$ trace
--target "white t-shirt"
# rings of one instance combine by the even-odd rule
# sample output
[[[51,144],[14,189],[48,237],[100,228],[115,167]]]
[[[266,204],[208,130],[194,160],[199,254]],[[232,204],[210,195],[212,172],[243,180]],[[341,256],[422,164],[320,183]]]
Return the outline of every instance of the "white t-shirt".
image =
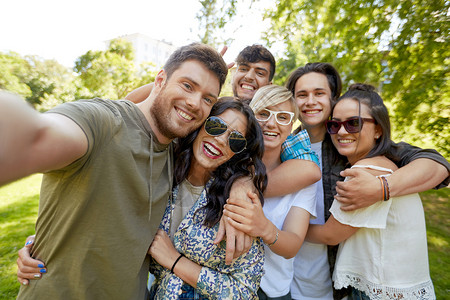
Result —
[[[286,259],[276,254],[265,244],[265,260],[264,267],[265,273],[261,280],[261,289],[270,297],[278,297],[283,296],[289,293],[291,281],[292,281],[294,270],[293,266],[294,258],[290,259]],[[291,207],[296,206],[304,209],[309,212],[313,217],[317,216],[316,211],[315,198],[316,189],[315,185],[311,185],[297,192],[280,197],[274,197],[265,199],[263,209],[265,215],[277,228],[281,230],[285,219]]]
[[[291,284],[291,293],[292,299],[310,299],[333,300],[332,284],[328,260],[327,249],[327,245],[310,243],[305,240],[301,247],[294,260],[294,277]],[[322,179],[315,183],[316,189],[316,210],[318,217],[310,220],[310,224],[324,224],[324,197]],[[312,150],[317,154],[322,166],[322,141],[311,145]]]
[[[334,201],[330,211],[340,223],[360,228],[356,233],[340,244],[337,256],[333,278],[334,284],[337,289],[350,285],[359,290],[364,292],[372,299],[435,299],[434,289],[429,273],[426,232],[424,213],[420,197],[417,193],[393,198],[388,201],[378,202],[368,207],[349,212],[341,211],[339,201]],[[392,172],[391,170],[374,166],[352,166],[376,169],[382,169]]]

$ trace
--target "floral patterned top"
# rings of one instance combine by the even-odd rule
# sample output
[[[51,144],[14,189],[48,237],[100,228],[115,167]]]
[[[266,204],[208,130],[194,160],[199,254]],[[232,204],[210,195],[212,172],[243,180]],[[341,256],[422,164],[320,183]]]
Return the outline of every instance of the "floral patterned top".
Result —
[[[258,299],[257,293],[263,273],[264,257],[264,249],[262,241],[258,238],[253,240],[253,243],[249,251],[236,259],[229,265],[225,265],[226,242],[222,241],[216,246],[213,242],[218,231],[219,223],[210,228],[203,225],[206,214],[202,208],[207,204],[206,187],[197,201],[183,219],[178,227],[173,240],[175,248],[189,259],[201,265],[202,269],[198,278],[196,291],[203,296],[212,299]],[[155,299],[178,299],[182,286],[184,282],[169,270],[153,261],[150,268],[155,277],[152,290],[156,289]],[[161,223],[160,228],[169,233],[172,204],[176,201],[178,193],[178,185],[172,192],[173,201],[169,201]]]

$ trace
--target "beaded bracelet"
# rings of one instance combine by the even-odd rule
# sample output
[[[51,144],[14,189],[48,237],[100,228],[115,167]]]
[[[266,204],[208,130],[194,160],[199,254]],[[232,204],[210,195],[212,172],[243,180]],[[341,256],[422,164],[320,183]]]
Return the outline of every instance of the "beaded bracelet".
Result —
[[[184,255],[182,252],[177,259],[175,261],[172,266],[171,271],[170,269],[171,273],[173,273],[174,269],[175,266],[182,257],[184,257]]]
[[[276,237],[275,240],[271,243],[269,244],[265,243],[266,245],[270,247],[270,246],[274,245],[277,241],[279,236],[279,232],[277,229],[276,233]]]

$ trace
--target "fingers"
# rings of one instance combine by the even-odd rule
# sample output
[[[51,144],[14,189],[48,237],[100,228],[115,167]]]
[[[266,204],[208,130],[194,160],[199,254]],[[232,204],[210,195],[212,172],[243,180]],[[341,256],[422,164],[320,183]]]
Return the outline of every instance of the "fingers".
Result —
[[[225,44],[224,46],[220,52],[219,52],[221,56],[224,56],[228,49],[228,48]]]
[[[336,195],[335,198],[337,200],[340,202],[341,202],[342,206],[347,206],[351,204],[352,204],[352,202],[349,198],[345,197],[340,194],[338,195]]]
[[[226,240],[226,255],[225,262],[227,265],[231,264],[234,256],[235,250],[235,235],[231,233],[233,233],[235,231],[233,227],[225,222],[226,224],[227,239]]]
[[[232,62],[227,64],[227,68],[230,69],[235,65],[235,62]]]
[[[19,283],[25,286],[27,286],[29,284],[29,280],[24,278],[22,278],[18,276],[17,280],[18,280]]]
[[[227,217],[222,216],[220,220],[219,227],[215,240],[212,242],[215,244],[217,244],[224,239],[225,235],[225,225],[224,218],[226,218]]]
[[[348,168],[349,169],[346,169],[340,172],[340,175],[343,177],[352,176],[352,177],[357,175],[360,170],[356,169],[352,169]]]
[[[359,208],[356,204],[350,204],[352,205],[345,206],[341,206],[340,210],[341,209],[343,211],[351,211],[355,210]]]
[[[254,205],[258,205],[261,206],[261,203],[259,198],[257,194],[253,192],[248,192],[248,196],[251,200]]]
[[[236,258],[242,255],[244,250],[245,239],[245,235],[243,232],[237,231],[236,234],[235,250],[233,258]]]
[[[231,226],[235,229],[242,232],[247,233],[247,226],[236,221],[230,218],[226,220],[229,224]],[[228,239],[228,234],[227,237]]]
[[[223,212],[225,216],[229,218],[229,219],[226,220],[229,221],[230,219],[234,221],[242,224],[247,223],[250,219],[245,216],[245,215],[238,213],[233,212],[233,210],[239,209],[230,205],[229,205],[225,207]],[[231,209],[228,209],[229,208]]]
[[[244,243],[244,248],[243,252],[246,253],[249,251],[252,245],[253,241],[253,237],[252,237],[248,235],[244,235],[245,238]]]
[[[228,198],[227,200],[227,204],[232,204],[236,206],[244,208],[248,208],[251,207],[252,203],[250,199],[250,201],[239,199],[241,198]],[[251,193],[250,191],[249,194]]]

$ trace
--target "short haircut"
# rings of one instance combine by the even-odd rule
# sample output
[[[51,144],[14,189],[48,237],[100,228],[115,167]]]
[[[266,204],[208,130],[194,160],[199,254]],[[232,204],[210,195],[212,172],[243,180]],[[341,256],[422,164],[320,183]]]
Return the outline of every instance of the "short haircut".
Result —
[[[255,63],[261,61],[269,62],[270,64],[269,81],[272,81],[275,73],[276,63],[274,58],[272,54],[268,49],[261,45],[253,44],[255,45],[245,47],[238,55],[236,59],[236,64],[238,65],[248,63]]]
[[[322,74],[327,77],[329,87],[331,91],[331,98],[332,102],[336,101],[339,97],[341,93],[342,87],[342,83],[341,78],[338,72],[332,65],[328,63],[315,62],[313,63],[308,63],[304,66],[298,68],[291,73],[287,82],[286,86],[295,96],[295,85],[298,79],[304,75],[313,72]]]
[[[191,60],[195,60],[201,63],[209,70],[214,73],[219,81],[220,86],[220,90],[225,82],[228,71],[227,65],[220,54],[213,48],[207,45],[198,43],[194,43],[178,48],[169,58],[163,68],[167,75],[168,80],[174,72],[185,62]]]
[[[250,102],[250,106],[255,113],[256,113],[267,107],[276,105],[284,102],[289,101],[292,107],[294,114],[293,120],[297,120],[299,114],[299,110],[295,100],[291,92],[285,87],[272,84],[274,85],[267,85],[262,87],[257,91],[253,97],[252,101]]]

